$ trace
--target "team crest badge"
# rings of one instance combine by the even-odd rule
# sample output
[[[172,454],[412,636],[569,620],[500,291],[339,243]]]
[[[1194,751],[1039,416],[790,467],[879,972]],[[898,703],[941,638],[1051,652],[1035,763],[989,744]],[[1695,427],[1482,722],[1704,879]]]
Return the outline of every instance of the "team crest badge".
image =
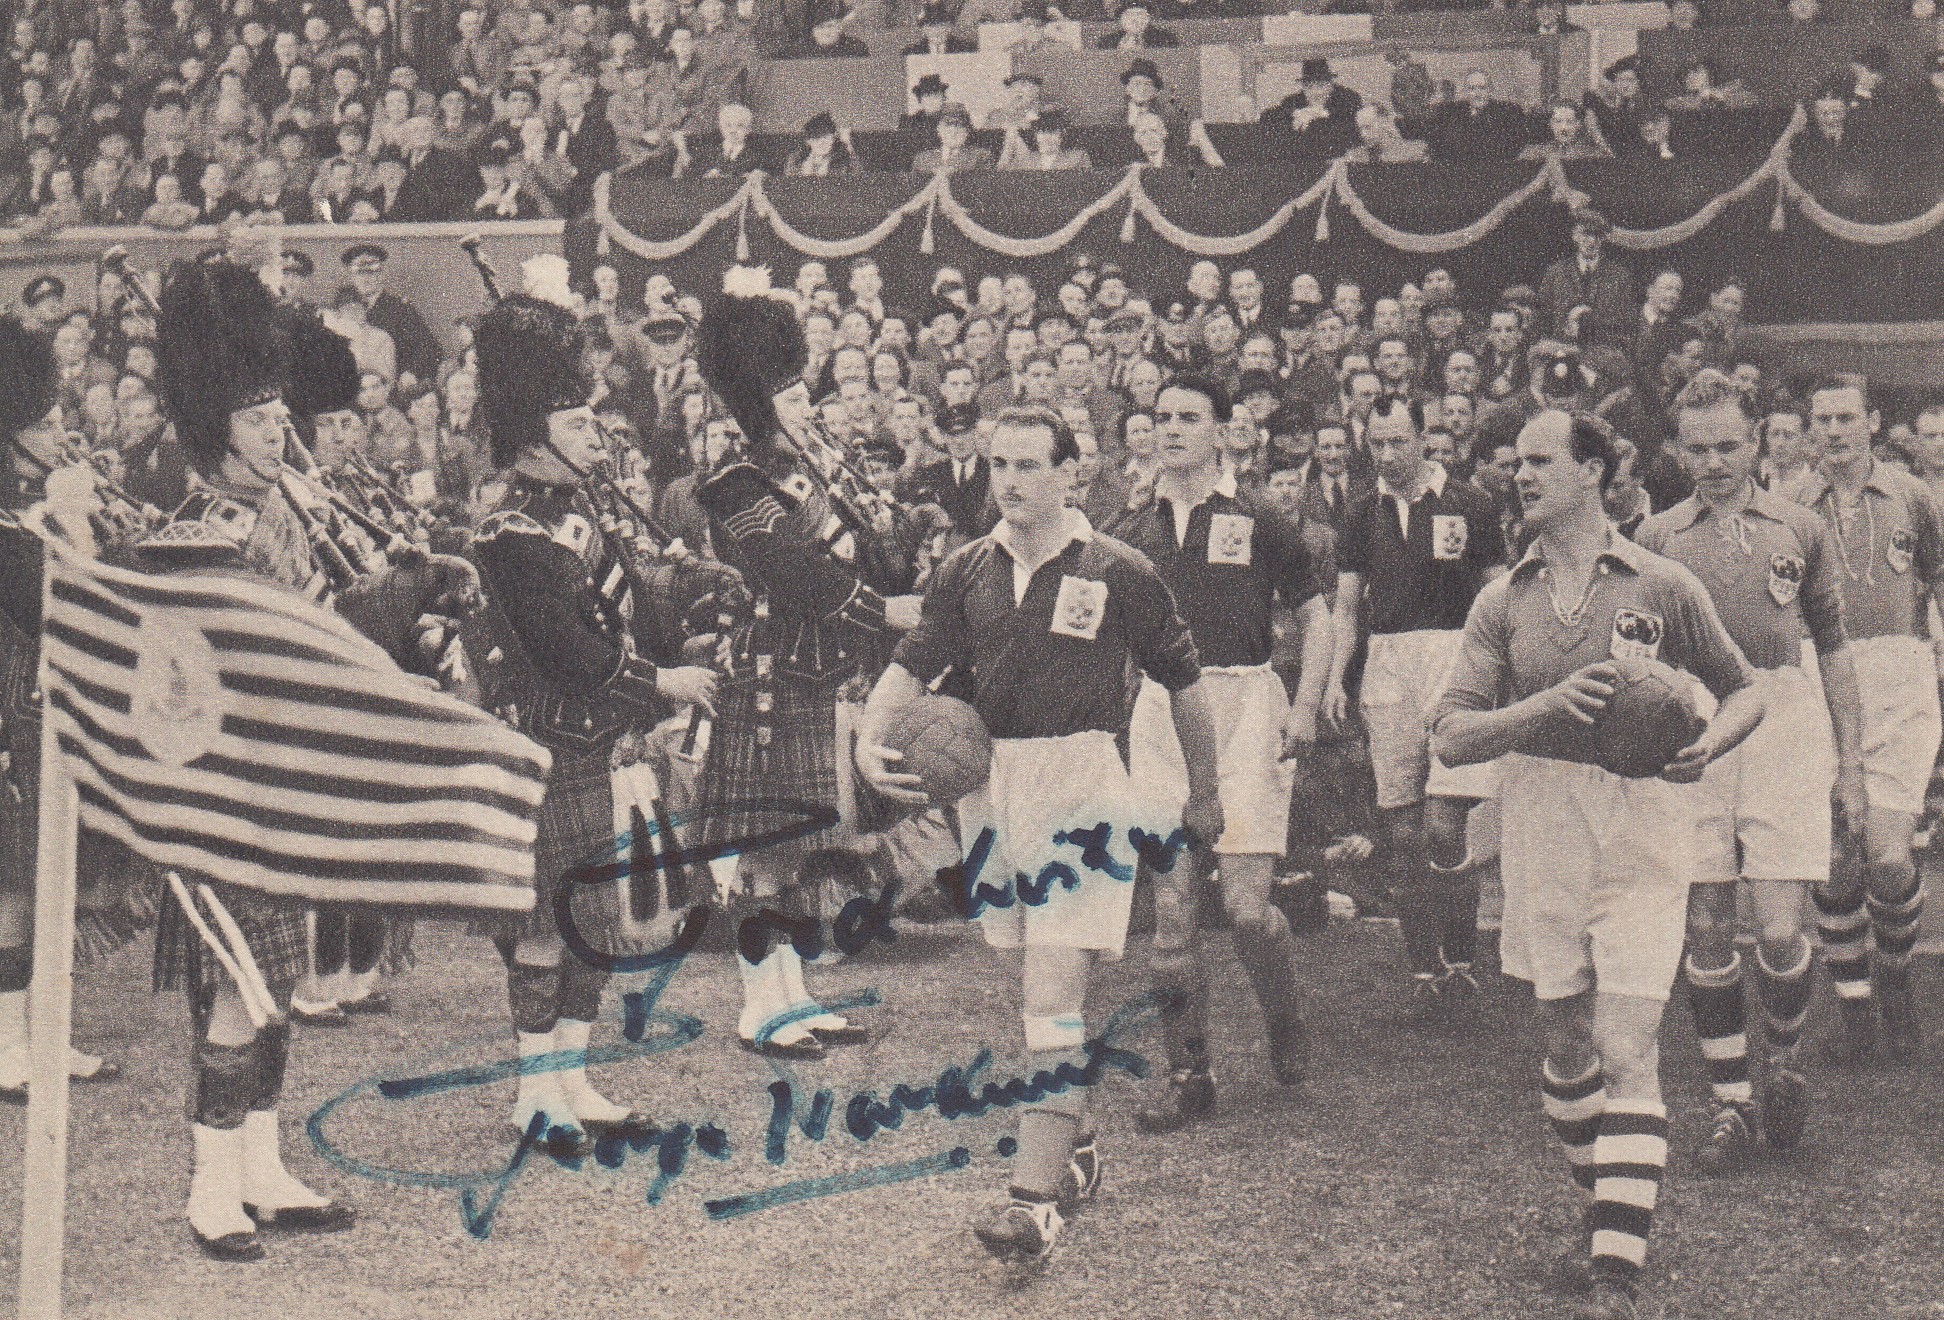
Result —
[[[1441,561],[1457,561],[1463,557],[1468,543],[1468,523],[1462,515],[1434,514],[1432,518],[1432,548],[1434,559]]]
[[[1214,514],[1211,519],[1207,555],[1207,563],[1247,567],[1251,563],[1253,524],[1253,518],[1245,515],[1229,514]]]
[[[1908,528],[1898,528],[1891,532],[1885,553],[1887,562],[1892,569],[1899,574],[1907,574],[1912,567],[1916,545],[1914,533]]]
[[[1797,599],[1806,568],[1805,560],[1798,556],[1778,553],[1772,556],[1769,571],[1769,592],[1778,605],[1786,607]]]
[[[139,647],[131,690],[130,722],[145,750],[159,763],[176,768],[185,765],[205,754],[219,736],[226,703],[214,649],[200,630],[157,616],[145,617],[138,631]]]
[[[1108,588],[1105,582],[1063,575],[1049,630],[1054,634],[1091,641],[1097,638],[1108,600]]]
[[[1660,616],[1647,612],[1624,608],[1616,610],[1610,642],[1610,654],[1612,658],[1636,658],[1657,659],[1659,648],[1664,632],[1664,621]]]

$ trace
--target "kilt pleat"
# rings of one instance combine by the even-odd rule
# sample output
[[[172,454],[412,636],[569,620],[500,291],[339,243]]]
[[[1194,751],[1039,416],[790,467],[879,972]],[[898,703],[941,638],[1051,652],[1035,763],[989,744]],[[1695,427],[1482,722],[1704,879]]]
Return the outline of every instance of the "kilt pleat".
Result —
[[[280,899],[190,873],[181,876],[193,894],[199,882],[206,881],[237,924],[266,984],[279,998],[309,971],[306,905],[300,901]],[[207,999],[207,990],[228,976],[183,912],[159,867],[149,872],[158,886],[154,986],[157,990],[186,990],[198,1002]]]
[[[773,695],[772,710],[759,714],[755,682],[726,687],[720,692],[698,799],[685,835],[690,847],[709,847],[742,842],[791,825],[802,817],[790,812],[749,804],[760,800],[792,802],[837,813],[840,807],[836,706],[840,680],[807,681],[779,673],[764,685]],[[763,848],[764,858],[778,866],[792,865],[811,852],[848,843],[851,833],[841,824]],[[758,729],[768,728],[767,742],[760,740]]]

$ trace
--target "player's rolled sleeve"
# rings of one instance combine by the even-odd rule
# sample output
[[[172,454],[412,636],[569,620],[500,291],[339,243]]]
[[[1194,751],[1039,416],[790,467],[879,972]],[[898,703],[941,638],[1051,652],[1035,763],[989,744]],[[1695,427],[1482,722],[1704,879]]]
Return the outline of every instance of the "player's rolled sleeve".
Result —
[[[1170,590],[1144,557],[1121,575],[1116,585],[1124,613],[1124,624],[1131,655],[1144,673],[1172,692],[1189,687],[1200,678],[1199,656],[1192,637]]]
[[[1819,519],[1809,535],[1805,549],[1806,568],[1798,599],[1804,622],[1819,653],[1828,654],[1843,645],[1847,639],[1847,630],[1843,616],[1841,588],[1826,526]]]
[[[1679,645],[1675,652],[1685,667],[1720,700],[1753,682],[1753,669],[1728,633],[1703,585],[1691,572],[1683,567],[1675,581],[1674,597],[1668,612]]]
[[[1501,578],[1486,586],[1474,600],[1464,627],[1458,659],[1438,703],[1432,723],[1433,730],[1446,715],[1460,711],[1490,711],[1502,705],[1509,685],[1509,578]]]
[[[918,625],[900,639],[891,659],[923,683],[929,685],[948,668],[962,662],[970,653],[964,610],[968,557],[958,553],[941,564],[924,596]]]

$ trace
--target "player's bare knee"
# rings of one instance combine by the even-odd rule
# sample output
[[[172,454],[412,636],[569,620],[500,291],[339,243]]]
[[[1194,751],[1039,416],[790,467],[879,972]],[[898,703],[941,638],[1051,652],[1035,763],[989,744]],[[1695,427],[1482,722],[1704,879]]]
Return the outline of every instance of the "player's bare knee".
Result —
[[[1713,969],[1726,967],[1732,960],[1738,923],[1738,910],[1736,906],[1736,886],[1729,884],[1694,885],[1690,890],[1687,914],[1687,936],[1690,960],[1698,967]]]

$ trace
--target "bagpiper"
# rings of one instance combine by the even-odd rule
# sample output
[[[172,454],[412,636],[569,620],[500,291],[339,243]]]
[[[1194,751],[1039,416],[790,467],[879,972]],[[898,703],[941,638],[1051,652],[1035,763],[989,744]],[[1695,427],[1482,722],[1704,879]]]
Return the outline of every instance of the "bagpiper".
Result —
[[[771,907],[793,922],[813,917],[806,890],[827,878],[868,885],[871,875],[856,849],[859,821],[838,819],[849,792],[851,750],[840,744],[838,706],[847,689],[877,676],[897,632],[916,624],[919,598],[909,594],[909,568],[888,551],[887,509],[844,474],[836,443],[819,433],[803,375],[807,344],[791,304],[770,292],[767,271],[737,267],[725,276],[723,298],[705,314],[698,329],[696,355],[703,378],[735,416],[745,441],[695,492],[710,518],[713,547],[724,561],[739,569],[755,599],[751,615],[728,645],[729,673],[704,764],[693,845],[706,853],[791,829],[788,812],[816,810],[833,825],[714,862],[721,873],[740,866],[735,886],[746,908]],[[795,940],[745,915],[737,948],[745,999],[737,1030],[744,1047],[776,1057],[819,1058],[827,1045],[862,1041],[864,1029],[820,1007],[807,991]]]
[[[315,537],[287,459],[293,411],[285,397],[296,355],[350,350],[340,338],[297,326],[292,309],[278,305],[256,273],[220,258],[176,263],[163,285],[158,332],[158,384],[195,473],[190,495],[165,523],[133,547],[134,557],[150,571],[222,568],[332,602],[347,619],[395,655],[407,649],[421,615],[450,613],[454,598],[477,591],[476,575],[464,560],[436,557],[362,573],[349,571],[340,548]],[[314,1232],[343,1231],[355,1223],[353,1211],[291,1176],[281,1161],[278,1110],[289,1052],[288,1000],[307,963],[304,904],[216,882],[210,887],[234,921],[278,1012],[260,1029],[252,1020],[239,987],[225,977],[173,900],[161,903],[156,955],[157,988],[186,988],[194,1025],[192,1113],[195,1160],[186,1213],[195,1241],[220,1261],[250,1261],[265,1255],[258,1227]]]
[[[0,1101],[25,1103],[29,1069],[28,994],[33,968],[32,929],[38,834],[37,825],[41,709],[38,687],[39,634],[8,613],[0,613],[0,752],[7,762],[0,780]],[[74,465],[65,449],[67,432],[58,400],[58,373],[47,342],[10,316],[0,318],[0,377],[8,386],[0,395],[0,426],[7,442],[0,462],[0,533],[13,540],[47,529],[50,476]],[[106,1082],[120,1075],[116,1065],[70,1048],[69,1072],[77,1082]],[[102,903],[103,895],[84,892],[78,899],[83,909],[109,916],[117,902]],[[97,946],[92,941],[77,938],[77,956]],[[76,867],[85,877],[99,869]]]
[[[712,709],[717,677],[708,667],[679,664],[680,637],[660,637],[626,544],[605,533],[590,485],[606,454],[606,442],[592,407],[574,318],[560,306],[524,294],[505,297],[488,311],[474,331],[483,414],[496,465],[505,470],[503,495],[474,533],[470,554],[480,569],[488,600],[479,666],[488,707],[551,750],[554,757],[535,842],[535,907],[529,917],[495,937],[508,971],[509,1004],[521,1065],[511,1126],[553,1152],[584,1152],[603,1134],[647,1129],[648,1119],[596,1092],[586,1077],[586,1054],[610,972],[563,939],[556,910],[563,887],[573,885],[573,933],[596,955],[621,951],[623,910],[617,884],[576,884],[575,870],[606,864],[616,852],[611,761],[616,740],[638,728],[650,728],[682,703]]]

